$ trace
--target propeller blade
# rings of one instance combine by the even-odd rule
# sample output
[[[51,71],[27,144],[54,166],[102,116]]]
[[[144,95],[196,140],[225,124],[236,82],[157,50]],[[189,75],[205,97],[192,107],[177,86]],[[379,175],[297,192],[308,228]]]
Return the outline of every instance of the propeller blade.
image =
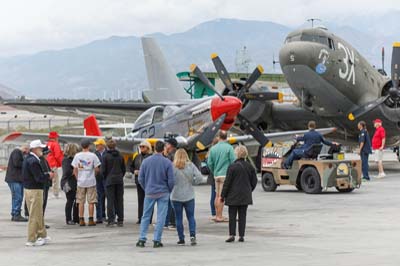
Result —
[[[399,88],[400,68],[400,42],[395,42],[393,45],[392,59],[391,66],[392,81],[393,87],[394,88],[398,90]]]
[[[260,65],[258,65],[247,80],[245,84],[242,88],[242,90],[248,91],[250,88],[257,80],[262,74],[264,71],[263,67]]]
[[[252,135],[255,140],[260,143],[260,144],[263,148],[269,141],[269,139],[265,136],[263,132],[256,127],[253,123],[244,116],[239,113],[237,117],[238,118],[240,122],[242,127],[246,130],[248,134]]]
[[[221,80],[225,86],[225,87],[229,89],[229,91],[233,91],[233,85],[228,72],[218,55],[215,53],[214,52],[211,56],[212,61],[217,72]]]
[[[204,132],[200,134],[198,138],[194,141],[196,146],[199,150],[203,150],[210,145],[215,137],[215,136],[220,129],[226,117],[226,114],[223,114],[216,120],[206,128]]]
[[[224,99],[224,97],[218,92],[205,75],[200,69],[197,65],[193,64],[190,67],[190,71],[194,74],[208,87],[212,90],[213,90],[215,94],[219,96],[223,101]]]
[[[264,101],[277,100],[280,102],[284,101],[283,100],[283,93],[279,92],[247,92],[249,93],[244,93],[245,99],[249,100]]]
[[[378,98],[377,100],[372,101],[357,109],[351,113],[348,114],[348,119],[352,121],[360,117],[366,113],[372,110],[384,102],[388,99],[390,95],[386,95],[386,96]]]

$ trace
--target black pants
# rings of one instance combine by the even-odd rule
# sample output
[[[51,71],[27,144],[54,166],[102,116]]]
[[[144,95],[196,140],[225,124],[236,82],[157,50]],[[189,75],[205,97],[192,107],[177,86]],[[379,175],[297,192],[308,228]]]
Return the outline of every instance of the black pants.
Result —
[[[117,215],[118,221],[119,222],[123,222],[124,218],[124,207],[123,203],[124,185],[122,184],[113,184],[115,185],[111,185],[107,186],[107,210],[108,222],[114,222],[115,220],[115,215]]]
[[[65,207],[65,212],[66,222],[70,221],[79,222],[78,205],[76,202],[76,191],[70,190],[72,191],[67,192],[66,195],[67,201]]]
[[[43,192],[43,214],[44,216],[47,205],[48,197],[49,188],[50,188],[49,186],[45,186]]]
[[[141,185],[137,183],[136,186],[137,190],[138,206],[138,219],[140,223],[141,221],[141,219],[143,215],[143,209],[145,196],[145,192],[141,186]],[[150,225],[152,222],[153,216],[153,212],[150,219]]]
[[[234,236],[236,236],[236,219],[238,215],[239,232],[239,236],[243,238],[245,234],[246,220],[247,210],[248,206],[244,205],[245,206],[229,206],[228,213],[229,211],[229,235]]]

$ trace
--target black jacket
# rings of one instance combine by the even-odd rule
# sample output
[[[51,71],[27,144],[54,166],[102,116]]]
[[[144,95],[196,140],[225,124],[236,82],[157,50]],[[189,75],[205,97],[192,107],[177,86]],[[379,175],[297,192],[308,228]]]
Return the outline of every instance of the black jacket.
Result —
[[[61,184],[61,188],[63,188],[67,182],[71,188],[72,191],[76,191],[77,189],[77,180],[73,173],[73,168],[71,164],[73,160],[73,158],[64,156],[62,163],[62,173]]]
[[[131,164],[130,166],[130,170],[133,175],[135,170],[140,170],[141,165],[144,159],[152,155],[150,153],[146,154],[139,153],[134,159]],[[136,175],[134,176],[136,185],[138,185],[139,184],[138,179],[138,175]]]
[[[221,195],[225,200],[225,205],[237,206],[250,205],[253,203],[252,198],[252,192],[255,188],[257,184],[257,178],[256,173],[254,168],[251,164],[247,162],[242,159],[238,159],[228,167],[226,178],[223,187]]]
[[[39,160],[34,155],[30,154],[26,157],[26,158],[23,163],[22,171],[23,181],[23,185],[25,189],[39,189],[43,190],[45,185],[48,181],[50,176],[49,175],[49,174],[44,172],[42,168]]]
[[[108,150],[104,150],[104,152],[102,154],[98,151],[97,150],[93,153],[95,153],[101,163],[102,163],[103,158],[107,151]],[[96,176],[96,182],[98,183],[102,182],[104,178],[103,175],[102,170],[101,172],[100,170]]]
[[[5,178],[5,181],[9,183],[14,182],[18,182],[22,183],[23,182],[22,171],[23,161],[24,159],[23,154],[21,150],[17,148],[12,151],[9,158],[7,170]]]
[[[107,150],[105,154],[104,153],[102,163],[101,165],[102,173],[106,181],[106,186],[117,184],[123,184],[123,178],[125,174],[126,171],[125,162],[122,156],[118,150]]]
[[[42,168],[42,171],[45,173],[50,173],[51,171],[51,169],[48,162],[45,157],[41,156],[43,157],[40,157],[40,164]],[[46,183],[45,181],[45,188],[48,188],[52,186],[52,180],[48,179]]]

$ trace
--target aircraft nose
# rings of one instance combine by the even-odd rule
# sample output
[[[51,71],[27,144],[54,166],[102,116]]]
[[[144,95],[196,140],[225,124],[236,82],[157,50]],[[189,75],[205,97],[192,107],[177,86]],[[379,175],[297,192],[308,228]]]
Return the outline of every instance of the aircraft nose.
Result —
[[[218,97],[214,97],[211,102],[211,116],[213,121],[214,121],[220,117],[221,115],[226,114],[226,117],[223,124],[221,128],[222,130],[226,130],[230,129],[233,125],[237,116],[241,110],[242,104],[241,100],[239,98],[231,96],[224,96],[224,100]]]
[[[293,42],[285,44],[280,50],[279,55],[279,60],[282,70],[285,66],[292,65],[306,65],[311,66],[314,62],[313,57],[314,47],[310,43],[306,42]]]

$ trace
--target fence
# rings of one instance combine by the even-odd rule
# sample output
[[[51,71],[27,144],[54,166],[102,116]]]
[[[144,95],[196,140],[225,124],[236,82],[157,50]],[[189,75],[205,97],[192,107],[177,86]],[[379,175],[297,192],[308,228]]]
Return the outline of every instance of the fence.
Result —
[[[16,119],[0,120],[0,136],[10,133],[14,131],[39,132],[46,133],[50,131],[56,130],[60,133],[67,134],[83,134],[83,128],[82,119],[78,118],[50,118],[44,119]],[[7,165],[9,156],[11,152],[17,145],[11,144],[0,143],[0,168],[3,168]]]
[[[63,119],[57,118],[50,118],[46,119],[18,119],[0,120],[0,129],[2,129],[3,133],[9,133],[16,130],[23,131],[40,130],[47,131],[52,131],[55,127],[59,128],[63,128],[65,130],[69,130],[73,126],[82,126],[82,119],[78,118],[67,118]],[[72,129],[76,129],[79,127],[74,127]]]

